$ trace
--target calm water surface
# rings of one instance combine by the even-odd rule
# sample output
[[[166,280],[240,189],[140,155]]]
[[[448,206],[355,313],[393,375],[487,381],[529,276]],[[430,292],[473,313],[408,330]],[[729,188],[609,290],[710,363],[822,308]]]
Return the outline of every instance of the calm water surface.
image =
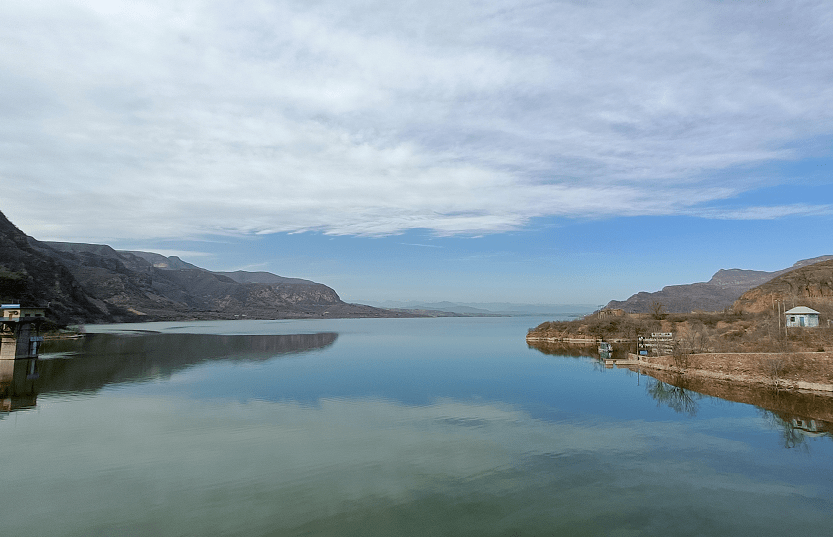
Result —
[[[744,535],[829,534],[833,529],[833,441],[821,425],[791,420],[791,416],[697,394],[626,370],[606,370],[591,358],[548,355],[526,346],[525,330],[548,318],[459,318],[161,323],[88,327],[94,333],[82,341],[51,342],[36,365],[17,360],[14,371],[0,372],[6,394],[0,414],[1,478],[0,526],[6,535],[473,535]]]

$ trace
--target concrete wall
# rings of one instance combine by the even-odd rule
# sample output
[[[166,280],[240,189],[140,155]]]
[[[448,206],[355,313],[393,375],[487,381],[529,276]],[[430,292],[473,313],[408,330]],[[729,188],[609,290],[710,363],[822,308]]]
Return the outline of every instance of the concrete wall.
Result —
[[[817,327],[819,324],[819,315],[804,314],[786,315],[786,327]]]
[[[0,337],[0,360],[14,360],[16,356],[16,350],[17,342],[16,338],[12,336],[5,336]]]
[[[25,358],[30,356],[30,350],[31,346],[30,337],[37,334],[30,323],[17,323],[14,333],[4,332],[0,338],[0,359],[8,359]]]

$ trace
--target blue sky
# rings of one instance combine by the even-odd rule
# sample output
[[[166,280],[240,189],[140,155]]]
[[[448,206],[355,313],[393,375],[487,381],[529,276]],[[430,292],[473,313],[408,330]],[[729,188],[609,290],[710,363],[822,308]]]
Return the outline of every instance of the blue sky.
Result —
[[[106,243],[118,248],[160,251],[214,270],[261,270],[328,283],[348,301],[431,300],[600,304],[664,285],[706,280],[719,268],[781,269],[798,260],[833,253],[829,240],[833,207],[833,3],[809,1],[659,2],[490,1],[439,2],[265,1],[216,2],[6,1],[0,4],[0,182],[0,209],[25,232],[39,239]]]

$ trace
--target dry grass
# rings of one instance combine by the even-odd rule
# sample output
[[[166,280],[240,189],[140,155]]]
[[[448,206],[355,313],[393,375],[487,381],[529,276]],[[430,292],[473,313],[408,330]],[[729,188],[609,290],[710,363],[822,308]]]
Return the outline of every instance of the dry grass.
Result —
[[[600,318],[595,314],[577,320],[543,323],[530,331],[531,335],[542,337],[569,338],[634,339],[639,335],[649,335],[653,332],[673,332],[676,354],[744,352],[802,352],[833,351],[833,328],[827,327],[823,316],[822,326],[811,328],[789,328],[785,331],[783,323],[774,312],[751,313],[720,312],[713,313],[670,314],[660,321],[650,314],[629,314],[619,317]]]

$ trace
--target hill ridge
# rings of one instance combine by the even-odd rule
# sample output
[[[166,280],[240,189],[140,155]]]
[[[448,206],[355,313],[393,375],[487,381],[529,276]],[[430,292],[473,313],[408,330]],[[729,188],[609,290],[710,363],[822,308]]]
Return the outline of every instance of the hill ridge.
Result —
[[[116,250],[108,245],[60,242],[40,242],[19,230],[0,211],[0,299],[50,305],[50,316],[60,324],[95,322],[126,322],[148,320],[182,320],[254,318],[258,319],[417,316],[358,304],[345,303],[333,289],[323,284],[297,278],[287,278],[264,272],[253,273],[238,271],[230,273],[214,272],[183,261],[176,256],[168,257],[151,252]]]
[[[622,301],[611,300],[605,308],[623,310],[630,313],[649,313],[653,303],[661,303],[668,313],[687,313],[693,311],[721,311],[732,306],[743,293],[778,276],[800,268],[833,259],[833,254],[796,261],[792,266],[773,272],[734,268],[718,270],[709,281],[665,286],[660,291],[652,292],[641,291]]]
[[[780,275],[767,282],[745,292],[738,299],[732,307],[737,311],[752,313],[758,313],[771,310],[777,300],[783,303],[789,308],[796,306],[805,306],[810,307],[822,313],[828,318],[833,314],[833,260],[827,260],[817,263],[803,266]]]

